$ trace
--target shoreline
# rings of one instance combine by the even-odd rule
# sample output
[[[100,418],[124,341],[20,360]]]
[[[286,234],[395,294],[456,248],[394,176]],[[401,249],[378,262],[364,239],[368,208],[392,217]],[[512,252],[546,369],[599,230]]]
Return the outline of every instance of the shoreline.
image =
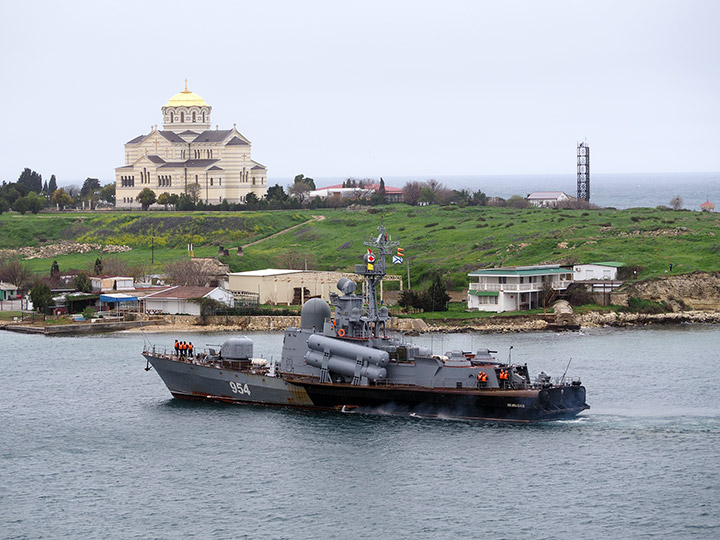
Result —
[[[568,325],[550,323],[545,320],[526,317],[514,321],[510,318],[495,318],[483,319],[480,325],[476,321],[466,324],[428,324],[420,319],[395,319],[389,327],[389,331],[413,334],[432,333],[465,333],[469,332],[488,333],[518,333],[552,331],[577,331],[586,328],[620,328],[688,324],[720,324],[720,311],[707,311],[694,310],[657,314],[602,312],[589,312],[575,315],[575,320]],[[164,324],[125,329],[123,333],[204,332],[283,332],[287,326],[299,326],[299,317],[294,321],[286,321],[290,324],[269,324],[258,317],[242,317],[243,321],[237,321],[237,324],[215,324],[199,325],[187,320],[178,320]]]

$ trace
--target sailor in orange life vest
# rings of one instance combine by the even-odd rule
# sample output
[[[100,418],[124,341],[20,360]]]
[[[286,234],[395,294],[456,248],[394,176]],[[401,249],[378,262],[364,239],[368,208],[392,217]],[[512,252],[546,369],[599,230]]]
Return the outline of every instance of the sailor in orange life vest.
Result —
[[[179,356],[179,341],[176,339],[175,341],[174,348],[176,356]]]
[[[193,357],[193,346],[192,342],[189,342],[188,347],[188,353],[189,357]]]

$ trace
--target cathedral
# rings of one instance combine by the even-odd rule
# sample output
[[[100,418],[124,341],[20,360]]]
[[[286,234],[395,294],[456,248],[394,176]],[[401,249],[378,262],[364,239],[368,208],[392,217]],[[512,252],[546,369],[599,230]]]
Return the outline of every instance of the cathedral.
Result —
[[[267,193],[267,168],[251,158],[251,143],[234,127],[227,130],[211,129],[210,113],[212,108],[198,95],[188,90],[186,81],[185,90],[175,95],[162,107],[163,121],[163,131],[154,126],[149,134],[139,136],[125,143],[125,165],[116,169],[116,208],[139,209],[142,205],[135,199],[144,188],[150,188],[158,196],[165,192],[178,195],[186,193],[208,204],[218,204],[226,200],[230,203],[244,202],[247,195],[253,192],[259,199]]]

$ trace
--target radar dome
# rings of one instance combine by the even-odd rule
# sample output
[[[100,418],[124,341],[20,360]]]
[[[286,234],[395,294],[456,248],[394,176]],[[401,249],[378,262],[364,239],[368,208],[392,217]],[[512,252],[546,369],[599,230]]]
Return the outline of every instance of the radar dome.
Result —
[[[319,298],[311,298],[303,306],[301,312],[301,328],[306,329],[315,329],[319,331],[323,329],[325,320],[331,316],[331,310],[327,302]]]

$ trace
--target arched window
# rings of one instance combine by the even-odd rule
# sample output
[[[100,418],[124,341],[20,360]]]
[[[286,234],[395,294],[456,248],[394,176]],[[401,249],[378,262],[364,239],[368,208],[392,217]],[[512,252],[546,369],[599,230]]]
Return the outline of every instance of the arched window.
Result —
[[[203,111],[202,114],[202,121],[204,124],[205,120],[205,111]]]
[[[174,114],[175,113],[171,112],[169,114],[169,123],[173,123],[174,121]]]
[[[192,113],[192,121],[193,123],[196,122],[196,113],[194,110]]]
[[[183,123],[184,123],[185,119],[184,118],[184,112],[180,112],[180,122]]]

